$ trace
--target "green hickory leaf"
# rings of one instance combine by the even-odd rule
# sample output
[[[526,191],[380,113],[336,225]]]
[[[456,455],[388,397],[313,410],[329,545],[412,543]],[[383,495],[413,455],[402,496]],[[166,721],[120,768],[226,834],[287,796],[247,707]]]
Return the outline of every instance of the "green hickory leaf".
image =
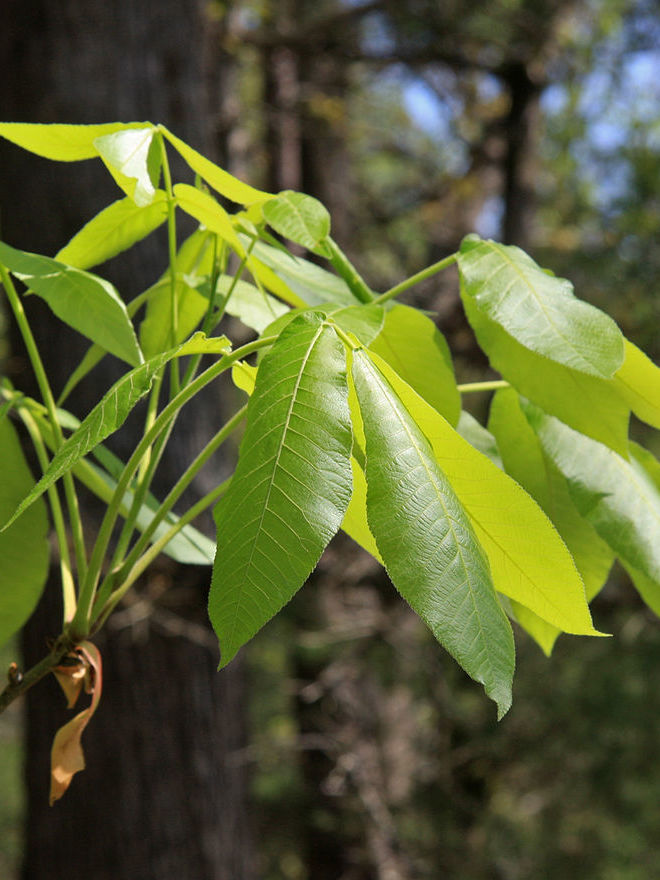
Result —
[[[84,226],[56,255],[57,260],[80,269],[87,269],[100,264],[133,246],[159,227],[167,219],[167,205],[166,194],[158,189],[152,202],[145,206],[140,206],[128,197],[117,201],[105,208]]]
[[[374,539],[369,529],[366,510],[366,503],[367,485],[363,469],[352,455],[351,462],[353,478],[353,489],[350,501],[341,526],[342,530],[382,564],[382,560],[379,553]],[[257,369],[243,361],[239,361],[232,368],[232,379],[237,388],[245,392],[249,396],[253,393],[256,377]],[[360,435],[363,443],[364,439],[356,396],[349,376],[349,401],[351,412],[351,417],[355,431],[356,420],[360,420]],[[354,437],[354,451],[357,438]]]
[[[255,257],[253,252],[248,258],[246,262],[246,266],[252,275],[262,286],[266,288],[284,302],[295,308],[303,308],[307,307],[306,302],[295,293],[289,286],[287,281],[280,277],[281,273],[274,271],[263,262]]]
[[[47,257],[16,250],[0,242],[0,259],[10,271],[34,292],[46,301],[55,315],[71,327],[119,358],[133,365],[141,364],[143,358],[132,323],[123,302],[112,284],[101,278]]]
[[[101,362],[107,353],[106,349],[94,342],[88,349],[80,362],[70,375],[65,384],[65,385],[58,398],[58,405],[62,405],[76,386],[97,364]],[[140,295],[126,305],[127,311],[131,318],[137,313],[144,303],[144,295]],[[157,285],[149,290],[155,291],[159,285]],[[144,347],[142,346],[143,356],[144,354]],[[147,353],[147,357],[151,356]]]
[[[462,278],[465,295],[471,297],[479,310],[529,350],[574,370],[602,379],[609,379],[624,361],[623,336],[613,319],[595,307],[576,298],[571,282],[546,274],[523,250],[468,235],[463,241],[458,256],[458,266]]]
[[[342,530],[379,562],[384,565],[375,540],[369,526],[367,511],[367,482],[363,469],[353,456],[351,458],[351,464],[353,475],[353,492],[341,526]]]
[[[538,438],[529,424],[521,408],[518,395],[513,389],[502,389],[495,394],[491,404],[488,427],[495,437],[506,472],[532,496],[552,522],[567,546],[584,581],[586,597],[589,601],[599,592],[606,580],[615,555],[588,521],[581,516],[572,499],[565,478],[544,452]],[[519,603],[512,602],[513,610],[518,621],[549,655],[561,629],[543,620]]]
[[[91,452],[102,467],[97,466],[86,458],[80,459],[72,470],[75,477],[101,500],[108,503],[111,499],[125,463],[101,443]],[[215,552],[215,543],[189,524],[181,529],[161,551],[174,559],[185,564],[212,564]],[[148,526],[162,504],[150,493],[148,493],[138,513],[136,525],[141,532]],[[58,422],[64,430],[76,431],[81,423],[74,415],[64,409],[57,409]],[[37,416],[42,436],[51,450],[55,447],[53,433],[44,412]],[[180,519],[170,512],[151,538],[153,543],[160,539],[169,528]],[[120,507],[120,514],[125,517],[132,507],[134,493],[128,489]],[[36,401],[28,400],[31,405],[40,408]]]
[[[18,506],[2,530],[6,529],[52,485],[64,474],[75,466],[77,462],[122,425],[137,402],[148,393],[155,377],[165,364],[174,357],[197,353],[221,353],[229,351],[229,342],[225,336],[206,340],[203,334],[197,334],[190,341],[152,358],[124,375],[116,382],[55,453],[46,472]]]
[[[363,349],[353,353],[352,373],[366,437],[367,516],[370,530],[395,587],[430,628],[435,636],[471,677],[483,685],[487,694],[497,703],[499,718],[510,708],[515,655],[511,628],[495,594],[486,556],[454,491],[437,464],[429,443],[389,383]]]
[[[33,153],[48,159],[59,161],[78,161],[98,157],[98,151],[94,143],[96,139],[122,130],[142,128],[150,124],[145,122],[123,123],[112,123],[96,125],[42,124],[22,123],[0,123],[0,136]]]
[[[453,425],[457,424],[461,408],[460,394],[457,389],[451,357],[446,341],[431,319],[418,310],[405,305],[397,304],[387,312],[382,332],[369,346],[370,350],[381,356],[411,387]]]
[[[371,345],[381,332],[384,325],[386,313],[383,307],[375,304],[355,305],[344,307],[339,307],[335,304],[331,303],[320,306],[323,312],[344,331],[353,335],[362,345],[367,346]]]
[[[232,223],[231,217],[213,197],[206,193],[186,184],[175,184],[173,191],[179,207],[202,224],[209,230],[217,234],[232,247],[239,256],[245,256],[245,251]]]
[[[239,361],[232,366],[231,373],[233,383],[238,389],[244,391],[249,397],[253,393],[256,380],[257,368],[243,361]]]
[[[264,336],[278,335],[296,316],[305,312],[317,312],[326,316],[343,331],[352,334],[362,345],[367,345],[376,338],[382,327],[385,313],[383,307],[375,304],[342,307],[332,303],[326,303],[307,309],[293,309],[282,314],[262,331]]]
[[[248,405],[247,423],[235,475],[214,513],[218,529],[218,544],[209,601],[209,615],[221,646],[221,666],[226,665],[249,639],[292,598],[310,574],[325,547],[340,526],[351,495],[351,433],[348,407],[345,349],[332,328],[325,325],[321,315],[302,314],[286,328],[259,365],[255,389]]]
[[[248,205],[274,198],[272,194],[258,190],[236,178],[207,159],[173,134],[168,129],[161,125],[159,129],[167,139],[175,148],[193,171],[201,177],[219,193],[234,202],[241,204]]]
[[[367,485],[363,470],[352,455],[351,462],[353,477],[353,489],[350,501],[340,528],[382,564],[375,541],[369,529],[366,510],[366,499]],[[241,361],[232,366],[232,379],[236,387],[249,395],[253,394],[257,369]],[[353,425],[355,430],[356,420],[360,420],[360,437],[364,440],[356,397],[349,377],[349,400]],[[354,445],[358,438],[354,438]]]
[[[155,295],[150,301],[146,316],[140,326],[140,342],[146,357],[152,357],[168,349],[172,343],[170,318],[172,307],[170,286],[168,281]],[[197,289],[186,282],[186,275],[175,283],[177,287],[177,322],[176,343],[182,343],[198,326],[208,310],[208,301]]]
[[[660,492],[654,476],[638,447],[631,444],[631,457],[628,461],[606,447],[578,433],[530,403],[522,402],[523,412],[539,438],[544,451],[554,462],[567,480],[571,496],[581,515],[591,523],[600,536],[623,561],[653,580],[660,582]]]
[[[466,441],[386,364],[374,355],[375,362],[431,445],[437,462],[467,513],[479,541],[486,552],[496,590],[528,607],[544,619],[572,634],[598,635],[592,623],[582,581],[569,552],[552,524],[534,500],[510,477]]]
[[[359,304],[343,279],[304,259],[293,255],[286,251],[272,247],[259,241],[254,247],[252,253],[254,258],[277,274],[299,301],[291,305],[306,306],[313,306],[330,301],[345,306]]]
[[[273,229],[285,238],[301,245],[317,255],[327,256],[327,249],[323,244],[329,235],[331,222],[329,213],[320,201],[310,196],[287,189],[263,205],[263,217]]]
[[[572,369],[528,350],[494,322],[488,319],[476,306],[473,299],[465,294],[462,288],[461,293],[466,314],[481,348],[487,353],[491,365],[523,395],[576,430],[608,446],[623,456],[627,456],[628,438],[629,406],[620,394],[615,380],[603,380]]]
[[[160,163],[161,159],[160,146],[154,136],[156,129],[149,124],[145,128],[124,130],[98,137],[94,144],[101,158],[120,188],[139,206],[143,207],[152,203],[155,197],[160,175]]]
[[[177,282],[177,342],[181,342],[195,330],[207,311],[209,301],[196,289],[203,278],[208,277],[213,268],[213,234],[198,228],[183,242],[176,256],[175,271]],[[172,303],[170,274],[168,270],[161,277],[148,297],[145,317],[140,326],[140,343],[146,357],[151,357],[168,349],[171,344],[171,319]]]
[[[72,471],[75,477],[101,500],[108,503],[111,499],[125,463],[100,443],[94,449],[92,453],[102,467],[97,466],[86,458],[79,459]],[[186,525],[170,540],[162,552],[179,562],[187,564],[212,564],[216,545],[191,525]],[[159,510],[161,503],[149,492],[138,513],[136,525],[141,532],[151,521],[155,512]],[[39,414],[39,409],[44,409],[37,402],[29,399],[28,410],[36,406],[37,412],[31,411],[37,417],[42,437],[52,451],[55,447],[54,436],[49,422],[43,412]],[[63,429],[74,431],[80,426],[80,422],[72,413],[58,408],[57,413],[59,423]],[[168,529],[178,521],[178,517],[171,512],[157,529],[152,539],[152,543],[160,539]],[[128,489],[120,507],[120,514],[125,517],[132,506],[134,494]]]
[[[171,558],[184,564],[212,565],[215,553],[215,543],[190,525],[186,525],[168,543],[161,551]],[[102,500],[108,503],[111,499],[117,484],[115,480],[103,469],[82,458],[73,469],[74,476]],[[144,531],[150,523],[160,506],[160,502],[149,493],[138,513],[136,524],[139,531]],[[180,518],[170,512],[163,522],[158,526],[151,539],[152,544],[158,541]],[[125,493],[120,509],[121,515],[126,516],[132,507],[134,493],[129,490]],[[107,456],[112,455],[107,449],[103,451]],[[123,462],[118,463],[123,468]]]
[[[469,443],[494,463],[499,469],[504,469],[497,443],[493,435],[485,428],[467,411],[462,410],[455,430]]]
[[[278,317],[289,312],[289,307],[285,304],[248,282],[238,280],[226,307],[227,313],[237,318],[244,324],[260,334]],[[226,295],[235,280],[230,276],[225,275],[219,277],[216,292],[222,296]]]
[[[41,595],[47,576],[49,563],[48,518],[45,504],[42,500],[0,535],[0,646],[19,630],[32,613]],[[9,517],[20,500],[34,483],[33,479],[22,452],[18,438],[7,415],[0,419],[0,460],[2,464],[2,478],[0,482],[0,518],[2,522]]]
[[[625,362],[613,377],[618,391],[638,418],[660,430],[660,369],[636,346],[626,339],[625,348]]]

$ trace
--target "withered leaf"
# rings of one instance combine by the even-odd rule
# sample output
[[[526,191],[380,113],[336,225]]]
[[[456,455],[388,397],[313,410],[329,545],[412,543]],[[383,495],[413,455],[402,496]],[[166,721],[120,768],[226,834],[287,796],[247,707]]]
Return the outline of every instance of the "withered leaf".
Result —
[[[84,671],[78,683],[78,693],[84,682],[86,692],[93,694],[89,707],[81,712],[58,730],[55,736],[51,752],[51,785],[49,801],[51,805],[66,792],[75,773],[85,768],[85,761],[81,743],[82,733],[96,710],[102,692],[102,665],[100,653],[91,642],[82,642],[75,651],[83,658],[81,665]]]
[[[81,652],[75,651],[71,651],[66,655],[58,666],[52,670],[67,699],[67,708],[73,708],[76,703],[82,689],[83,683],[88,670],[88,665],[85,661]]]

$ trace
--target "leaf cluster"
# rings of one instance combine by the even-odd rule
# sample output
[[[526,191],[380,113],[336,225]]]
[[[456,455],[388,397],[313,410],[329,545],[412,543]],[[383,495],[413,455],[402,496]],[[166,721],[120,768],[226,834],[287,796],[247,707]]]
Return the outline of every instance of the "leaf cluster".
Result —
[[[41,675],[94,634],[156,555],[163,551],[181,562],[213,564],[209,611],[224,665],[300,590],[331,538],[342,529],[384,565],[394,585],[447,651],[497,704],[499,717],[509,709],[515,660],[512,620],[529,633],[548,654],[560,632],[598,637],[587,603],[601,590],[615,557],[622,562],[649,608],[660,611],[660,465],[649,451],[627,439],[630,414],[660,429],[660,372],[605,313],[575,297],[571,283],[540,267],[523,251],[468,235],[457,252],[381,294],[373,292],[331,237],[330,215],[318,201],[299,193],[266,194],[234,178],[161,126],[145,123],[75,126],[3,123],[0,136],[53,161],[101,160],[121,189],[121,197],[93,218],[52,259],[0,244],[0,274],[39,384],[40,401],[1,381],[0,441],[7,474],[0,491],[2,574],[0,635],[5,640],[29,618],[43,588],[48,559],[47,511],[58,541],[64,606],[62,634]],[[430,316],[395,300],[411,286],[456,263],[463,307],[481,347],[501,380],[457,387],[448,345]],[[189,463],[165,499],[156,499],[149,488],[170,434],[191,398],[227,371],[249,399]],[[55,401],[14,280],[45,301],[55,315],[89,340],[90,348]],[[166,223],[170,258],[162,277],[130,303],[91,269],[135,244]],[[235,472],[178,517],[172,509],[201,468],[245,421]],[[125,362],[125,373],[80,421],[63,407],[70,390],[108,355]],[[146,400],[144,431],[127,462],[121,461],[103,445],[142,400]],[[107,505],[94,541],[87,541],[77,503],[77,486],[82,483]],[[495,389],[487,425],[479,425],[462,410],[463,395]],[[15,419],[24,423],[43,473],[33,480],[16,437]],[[253,340],[235,349],[225,331],[228,314],[254,332]],[[171,181],[167,149],[174,149],[190,169],[191,183]],[[217,532],[214,543],[193,527],[196,516],[213,506]],[[182,241],[175,225],[181,212],[198,222],[195,231]],[[3,705],[25,688],[13,683],[3,696]],[[309,250],[314,262],[293,254],[289,244]]]

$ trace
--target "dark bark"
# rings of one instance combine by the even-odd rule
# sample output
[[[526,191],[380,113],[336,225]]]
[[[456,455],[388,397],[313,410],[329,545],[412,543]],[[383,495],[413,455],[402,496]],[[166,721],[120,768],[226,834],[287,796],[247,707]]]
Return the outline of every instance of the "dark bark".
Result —
[[[503,197],[505,206],[502,233],[504,243],[515,244],[525,249],[529,247],[532,239],[536,202],[534,172],[537,165],[536,159],[540,109],[539,104],[541,89],[530,77],[525,63],[513,63],[502,76],[510,96],[510,109],[504,124],[506,151],[503,164]]]
[[[247,880],[255,875],[247,814],[245,773],[231,756],[244,744],[243,688],[240,663],[220,674],[215,671],[218,656],[206,621],[205,598],[211,570],[168,565],[144,585],[146,601],[157,606],[149,621],[138,622],[135,607],[119,612],[125,626],[110,625],[98,642],[104,661],[104,692],[100,707],[84,736],[88,770],[74,778],[68,794],[51,809],[47,805],[49,749],[54,731],[68,717],[52,680],[33,689],[27,701],[27,844],[23,873],[24,880],[45,880],[68,876],[151,880]],[[223,58],[219,57],[220,38],[204,17],[204,4],[195,0],[105,3],[100,0],[70,0],[57,4],[6,0],[0,37],[4,71],[0,83],[0,118],[18,121],[83,123],[139,119],[163,122],[199,149],[213,156],[222,135],[220,118]],[[95,212],[120,195],[98,162],[55,165],[3,144],[0,183],[3,238],[15,246],[51,255]],[[26,301],[39,338],[48,341],[44,354],[57,391],[86,345],[61,326],[35,297]],[[161,274],[168,258],[162,235],[104,269],[128,299]],[[198,409],[187,422],[163,470],[166,483],[209,431],[209,411],[218,425],[217,406]],[[26,661],[36,660],[59,627],[55,581],[25,639]],[[97,400],[114,376],[105,364],[92,374],[74,403],[81,413]],[[17,345],[10,365],[17,385],[30,381],[30,369]]]

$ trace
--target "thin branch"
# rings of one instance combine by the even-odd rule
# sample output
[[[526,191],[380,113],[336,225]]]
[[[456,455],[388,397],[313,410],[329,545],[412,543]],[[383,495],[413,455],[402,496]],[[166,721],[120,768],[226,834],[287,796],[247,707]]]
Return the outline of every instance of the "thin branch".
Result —
[[[0,695],[0,714],[12,703],[43,678],[55,667],[59,664],[62,658],[72,646],[61,637],[48,655],[23,674],[15,676]]]

